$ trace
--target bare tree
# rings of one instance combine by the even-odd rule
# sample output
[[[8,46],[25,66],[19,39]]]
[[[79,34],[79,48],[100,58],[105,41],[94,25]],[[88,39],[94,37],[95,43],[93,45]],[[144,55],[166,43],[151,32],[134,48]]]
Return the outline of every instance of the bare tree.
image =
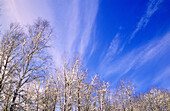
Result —
[[[146,110],[151,111],[149,110],[154,111],[166,111],[166,110],[168,111],[168,103],[170,100],[169,101],[169,96],[168,92],[163,90],[164,89],[152,88],[149,92],[142,96],[144,97],[142,99],[143,103],[146,103],[143,105],[147,105],[145,106]]]
[[[29,31],[28,34],[25,32],[23,30],[19,25],[15,25],[11,24],[10,29],[4,36],[2,40],[1,39],[0,52],[0,75],[0,85],[1,101],[6,108],[7,109],[13,110],[17,108],[21,108],[23,107],[19,105],[21,104],[20,98],[25,99],[22,94],[24,91],[23,86],[41,76],[45,72],[46,68],[44,64],[44,62],[47,58],[43,55],[43,50],[47,47],[46,44],[51,33],[51,29],[49,29],[49,25],[47,21],[41,20],[40,19],[36,21],[34,25],[29,27]]]
[[[15,24],[11,24],[10,27],[9,31],[6,32],[2,38],[0,42],[1,42],[0,45],[0,94],[1,98],[0,100],[2,104],[2,107],[6,109],[6,111],[10,104],[10,101],[13,89],[15,87],[14,85],[16,81],[14,77],[17,73],[19,71],[18,67],[20,66],[20,63],[22,60],[23,59],[21,55],[20,57],[20,53],[21,52],[17,51],[21,49],[20,42],[21,40],[22,42],[22,36],[24,36],[24,34],[21,27],[20,26]]]
[[[10,110],[13,110],[16,105],[21,103],[16,103],[16,100],[18,96],[23,96],[19,94],[22,90],[22,86],[32,81],[41,76],[41,72],[45,73],[43,72],[47,69],[46,68],[44,65],[44,60],[46,59],[42,53],[43,49],[47,47],[46,45],[47,41],[47,40],[50,36],[51,32],[52,31],[48,29],[49,25],[47,21],[44,21],[39,19],[34,25],[29,27],[29,32],[27,36],[28,37],[24,37],[24,42],[20,41],[20,43],[22,46],[22,55],[21,57],[22,59],[20,63],[20,67],[17,67],[21,70],[20,71],[17,77],[15,74],[15,78],[17,78],[16,87],[13,94],[12,102],[10,108]]]
[[[133,109],[133,99],[134,91],[135,87],[131,81],[127,80],[120,80],[119,86],[118,84],[116,91],[115,92],[114,99],[115,97],[114,104],[116,104],[115,108],[116,110],[120,110],[122,109],[124,111],[128,110],[129,111],[133,111],[134,107]]]

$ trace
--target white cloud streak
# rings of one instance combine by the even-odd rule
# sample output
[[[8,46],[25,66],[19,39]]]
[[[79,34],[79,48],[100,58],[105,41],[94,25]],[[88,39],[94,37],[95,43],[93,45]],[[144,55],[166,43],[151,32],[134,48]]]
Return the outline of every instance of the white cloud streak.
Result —
[[[152,84],[156,85],[159,84],[160,84],[160,85],[163,89],[164,87],[169,90],[170,90],[170,85],[169,87],[170,81],[169,82],[170,74],[170,66],[167,66],[167,67],[162,70],[164,71],[158,72],[158,75],[160,76],[155,77]]]
[[[142,58],[143,63],[142,62],[139,64],[142,64],[146,62],[147,61],[155,55],[157,54],[157,50],[156,52],[157,47],[162,47],[163,45],[163,44],[155,46],[155,48],[152,48],[153,46],[152,42],[151,44],[146,47],[142,50],[144,51],[140,51],[139,52],[140,48],[136,50],[136,49],[132,51],[124,57],[116,61],[119,63],[111,64],[110,68],[111,66],[110,70],[107,70],[109,74],[110,73],[112,72],[112,73],[120,71],[124,69],[127,69],[121,72],[122,74],[127,73],[130,69],[131,71],[132,67],[136,66],[137,62]],[[148,3],[147,9],[145,13],[141,18],[139,22],[137,24],[136,28],[132,33],[130,36],[129,40],[131,40],[135,37],[136,33],[147,25],[151,17],[158,9],[158,7],[163,0],[150,0]],[[106,53],[103,58],[104,58],[101,63],[102,64],[107,65],[105,64],[109,64],[114,61],[115,56],[119,54],[124,49],[127,42],[124,44],[122,44],[122,41],[120,37],[120,33],[117,33],[115,37],[113,39]],[[104,69],[101,64],[100,68]],[[113,70],[113,67],[117,67],[115,68]],[[137,55],[139,56],[136,56]],[[143,56],[144,55],[146,56]]]
[[[107,50],[105,55],[104,56],[103,61],[102,59],[102,64],[110,61],[111,62],[116,54],[116,52],[117,54],[119,49],[120,43],[120,35],[118,32],[112,40],[108,49]]]
[[[155,83],[162,82],[164,82],[162,80],[166,78],[168,77],[166,76],[169,76],[168,79],[170,76],[170,66],[167,67],[159,74],[160,75],[156,77],[153,82]]]
[[[50,8],[49,10],[47,3],[48,4],[46,1],[42,0],[41,5],[39,5],[39,2],[34,0],[3,0],[1,1],[2,3],[2,9],[1,13],[2,11],[1,20],[1,24],[6,27],[12,22],[18,22],[24,25],[31,24],[33,21],[34,20],[38,17],[43,17],[45,19],[49,19],[47,20],[52,21],[51,16],[50,18],[51,12]]]
[[[143,66],[143,65],[149,61],[154,59],[154,58],[163,54],[166,53],[167,50],[170,50],[170,32],[169,32],[163,36],[162,39],[158,40],[154,40],[151,42],[145,45],[133,50],[130,52],[121,57],[116,60],[111,62],[112,61],[106,61],[101,63],[99,68],[102,72],[102,69],[106,75],[104,76],[118,74],[119,78],[120,77],[125,74],[129,72],[129,71],[133,69],[137,70],[138,68]]]
[[[81,40],[80,45],[79,51],[81,55],[82,54],[83,55],[88,45],[91,38],[90,34],[91,34],[92,29],[94,25],[95,20],[97,11],[98,10],[98,6],[96,3],[96,5],[94,4],[98,1],[94,0],[90,2],[85,1],[84,5],[85,10],[84,13],[85,15],[83,16],[84,20],[83,19],[85,25],[85,29],[83,31]],[[88,7],[88,9],[85,8],[87,5]],[[93,51],[95,48],[92,48]],[[92,50],[91,52],[93,52]],[[91,53],[90,55],[92,55]]]
[[[134,38],[137,32],[143,28],[146,27],[146,26],[148,23],[152,15],[158,10],[158,6],[159,6],[162,1],[163,3],[163,0],[150,0],[148,4],[148,6],[145,14],[144,14],[140,20],[137,24],[136,28],[133,32],[130,37],[130,40]]]
[[[82,57],[83,58],[88,51],[89,53],[87,56],[93,55],[92,54],[95,49],[94,44],[90,44],[91,41],[93,41],[93,37],[91,35],[93,28],[95,24],[95,19],[97,14],[98,8],[98,0],[89,1],[91,0],[84,1],[74,0],[69,3],[67,2],[62,3],[64,4],[68,4],[64,7],[60,7],[62,8],[60,10],[64,8],[67,13],[63,15],[62,15],[65,21],[61,23],[56,23],[58,24],[57,28],[59,36],[59,37],[63,37],[59,40],[55,40],[59,42],[56,42],[56,43],[61,45],[56,46],[56,49],[61,50],[57,52],[60,57],[65,52],[70,56],[74,56],[75,53],[79,53]],[[62,29],[64,30],[59,30]],[[88,50],[87,48],[88,46]],[[64,49],[66,50],[63,50]]]

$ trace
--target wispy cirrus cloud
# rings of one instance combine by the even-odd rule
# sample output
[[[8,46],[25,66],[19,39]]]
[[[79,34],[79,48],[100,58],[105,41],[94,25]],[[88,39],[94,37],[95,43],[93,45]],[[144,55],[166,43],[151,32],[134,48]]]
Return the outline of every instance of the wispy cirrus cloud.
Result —
[[[90,1],[89,3],[89,1],[85,1],[82,6],[84,7],[82,8],[86,9],[82,12],[84,12],[84,15],[82,16],[84,24],[84,28],[81,39],[80,44],[79,52],[83,55],[85,51],[89,44],[89,42],[91,38],[91,31],[93,31],[95,20],[98,8],[98,4],[97,2],[99,1],[95,0],[94,1]],[[94,47],[95,46],[94,44],[92,49],[90,56],[91,55],[95,48]],[[88,8],[88,9],[86,8],[87,6]]]
[[[2,14],[0,18],[1,19],[1,23],[5,28],[12,22],[18,22],[23,25],[31,24],[33,21],[34,20],[38,18],[39,17],[43,17],[41,18],[47,19],[52,22],[51,13],[50,7],[49,9],[48,6],[48,2],[43,0],[42,2],[41,0],[41,6],[39,3],[40,1],[38,0],[37,1],[31,0],[2,0],[1,3],[1,10],[2,8],[1,14]]]
[[[159,72],[159,76],[158,76],[154,79],[153,84],[158,84],[159,82],[162,87],[164,86],[168,86],[167,89],[170,90],[170,85],[169,87],[170,81],[168,80],[170,77],[170,66],[168,66],[164,68],[163,71]]]
[[[120,41],[121,43],[120,38],[120,33],[117,33],[112,40],[109,47],[104,54],[105,55],[101,55],[103,56],[102,59],[103,57],[101,65],[102,64],[104,64],[108,62],[111,62],[114,58],[116,54],[116,53],[120,52],[118,51],[120,47]]]
[[[128,41],[126,41],[124,44],[123,41],[120,36],[120,35],[124,35],[120,33],[117,33],[115,37],[113,38],[111,43],[110,44],[109,48],[107,49],[106,53],[103,57],[104,59],[102,60],[102,64],[109,63],[113,61],[116,55],[117,55],[124,50],[125,47],[128,43]],[[136,33],[143,28],[145,28],[149,21],[152,15],[158,10],[158,6],[164,1],[162,0],[150,0],[148,3],[147,8],[145,13],[141,18],[137,24],[135,29],[127,40],[131,40],[135,37]],[[134,65],[137,58],[138,60],[138,57],[135,57],[131,62],[124,73],[128,72],[128,70],[130,70],[133,65],[133,63]],[[130,60],[131,55],[133,55],[134,51],[133,51],[126,56],[128,57],[127,61]],[[142,54],[147,52],[140,52]],[[122,66],[125,67],[126,67],[126,65]],[[151,54],[150,58],[152,56]],[[119,65],[118,63],[117,65]],[[148,53],[149,55],[149,52]]]
[[[148,23],[152,15],[158,10],[158,6],[159,6],[162,1],[163,3],[163,0],[150,0],[148,4],[148,5],[147,9],[145,13],[141,18],[139,22],[137,23],[136,28],[132,33],[130,37],[130,40],[134,38],[137,32],[143,28],[146,27],[146,26]]]
[[[64,0],[62,4],[65,4],[63,8],[63,6],[58,8],[58,10],[62,10],[64,7],[66,14],[65,14],[62,15],[63,22],[57,22],[57,29],[56,31],[59,36],[55,41],[57,45],[54,47],[58,50],[54,50],[56,51],[55,57],[57,55],[59,56],[55,58],[62,58],[61,54],[62,55],[65,51],[69,56],[74,56],[75,53],[79,53],[82,57],[93,55],[92,54],[95,49],[95,43],[93,43],[94,38],[91,36],[92,32],[94,29],[95,21],[98,10],[98,0],[89,1],[91,0],[84,1],[75,0],[73,0],[75,1],[64,2]],[[56,17],[57,19],[61,19],[61,17]]]
[[[8,0],[3,0],[2,3],[3,6],[2,13],[1,21],[3,26],[7,26],[10,22],[18,22],[25,25],[26,24],[31,24],[33,20],[34,20],[39,17],[41,17],[48,20],[51,24],[54,29],[53,37],[51,43],[52,48],[48,51],[53,57],[57,65],[61,64],[63,60],[62,59],[65,52],[68,56],[73,56],[75,52],[76,53],[79,53],[83,58],[86,54],[90,56],[93,52],[95,48],[94,48],[93,39],[91,36],[92,31],[94,30],[95,20],[98,10],[98,0],[92,0],[94,1],[88,0],[84,1],[76,0],[65,1],[59,0],[52,1],[42,0]],[[88,46],[88,51],[87,49]]]
[[[166,78],[168,74],[170,77],[170,66],[167,67],[162,71],[160,76],[159,76],[154,79],[154,83],[161,82],[163,78]]]
[[[136,70],[141,67],[149,61],[152,60],[158,56],[159,56],[166,53],[167,50],[170,50],[170,32],[168,32],[159,40],[154,40],[147,44],[133,50],[126,54],[121,57],[120,57],[114,61],[106,61],[101,63],[99,69],[105,73],[106,74],[105,76],[117,74],[118,77],[120,77],[132,70]]]

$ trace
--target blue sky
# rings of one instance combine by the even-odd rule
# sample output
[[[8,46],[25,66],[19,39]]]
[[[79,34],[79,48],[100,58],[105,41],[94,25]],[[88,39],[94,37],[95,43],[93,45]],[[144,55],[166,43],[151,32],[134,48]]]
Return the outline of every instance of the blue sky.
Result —
[[[19,22],[24,25],[29,24],[38,17],[41,17],[49,20],[54,31],[52,39],[50,43],[52,47],[49,52],[54,59],[56,67],[62,63],[64,54],[71,57],[78,53],[82,56],[83,63],[87,66],[91,75],[98,74],[105,80],[110,82],[111,86],[115,86],[117,82],[120,78],[128,78],[135,82],[137,89],[143,91],[152,86],[159,86],[170,90],[170,51],[170,0],[1,0],[1,11],[0,22],[3,26],[0,28],[6,29],[10,22]]]

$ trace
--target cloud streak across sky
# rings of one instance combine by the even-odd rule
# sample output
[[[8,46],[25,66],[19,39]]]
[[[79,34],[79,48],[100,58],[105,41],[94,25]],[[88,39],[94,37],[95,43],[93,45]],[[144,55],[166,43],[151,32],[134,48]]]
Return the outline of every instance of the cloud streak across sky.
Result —
[[[132,33],[130,37],[130,40],[134,38],[137,32],[143,28],[145,28],[149,21],[152,15],[158,10],[158,6],[159,6],[162,1],[163,3],[163,0],[150,0],[148,4],[148,5],[147,9],[145,13],[141,18],[139,22],[137,24],[136,28]]]
[[[162,0],[150,0],[148,3],[147,9],[145,13],[140,19],[136,26],[136,28],[132,33],[128,39],[130,41],[135,37],[136,33],[142,29],[143,28],[145,28],[149,21],[152,15],[158,10],[158,6],[164,1]],[[102,59],[102,63],[108,61],[108,62],[112,61],[112,60],[115,56],[116,53],[117,55],[124,50],[125,46],[129,43],[127,41],[124,43],[122,43],[122,41],[120,37],[121,36],[120,32],[118,33],[117,33],[110,44],[110,45],[103,60]]]
[[[143,46],[140,46],[140,47],[133,50],[116,60],[111,62],[112,61],[107,62],[102,65],[101,65],[100,69],[105,71],[107,75],[108,74],[115,74],[119,73],[120,75],[121,76],[127,73],[132,69],[136,69],[140,67],[146,63],[150,60],[154,59],[158,54],[162,54],[166,53],[167,50],[170,50],[170,32],[169,32],[163,36],[162,39],[158,40],[154,40],[147,44]]]
[[[159,36],[159,39],[154,39],[147,43],[137,47],[132,48],[132,49],[125,52],[121,53],[124,49],[125,50],[127,45],[131,45],[129,41],[130,41],[135,37],[136,33],[147,26],[153,14],[157,11],[159,6],[163,1],[164,0],[150,0],[148,3],[146,11],[144,15],[140,18],[139,22],[137,22],[136,28],[128,37],[125,43],[123,43],[122,37],[123,33],[121,33],[121,31],[116,33],[109,46],[107,50],[104,51],[104,55],[101,55],[100,65],[98,67],[99,72],[105,74],[105,78],[112,77],[116,77],[116,81],[117,80],[126,75],[131,74],[127,76],[131,79],[135,77],[140,68],[146,68],[148,62],[158,60],[160,59],[158,58],[166,54],[170,48],[170,31],[163,35]],[[159,72],[159,76],[163,78],[163,77],[167,77],[169,73],[166,72],[170,70],[169,69],[165,69],[167,70],[163,72]],[[155,83],[161,82],[158,76],[155,80]],[[146,79],[142,79],[140,82],[144,81]],[[161,66],[160,69],[162,70]]]

